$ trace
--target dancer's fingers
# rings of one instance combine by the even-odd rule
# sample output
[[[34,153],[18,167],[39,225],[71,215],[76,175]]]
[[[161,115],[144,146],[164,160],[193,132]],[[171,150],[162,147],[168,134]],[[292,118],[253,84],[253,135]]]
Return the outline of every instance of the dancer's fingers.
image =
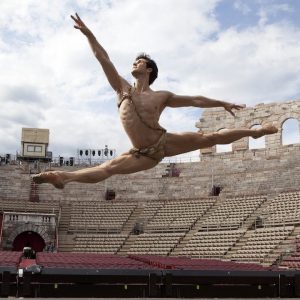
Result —
[[[77,13],[75,13],[76,16],[79,21],[83,23],[81,19]]]
[[[79,21],[80,20],[76,19],[76,16],[75,18],[72,14],[71,17],[77,25],[78,23],[79,25]]]
[[[240,108],[238,109],[242,109],[246,108],[246,105],[236,105]]]

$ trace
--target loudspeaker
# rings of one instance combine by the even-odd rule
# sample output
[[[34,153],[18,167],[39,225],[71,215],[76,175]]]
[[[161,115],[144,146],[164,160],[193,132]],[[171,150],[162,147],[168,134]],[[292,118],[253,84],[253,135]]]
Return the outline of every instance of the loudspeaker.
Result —
[[[2,274],[2,278],[1,291],[1,295],[2,297],[6,297],[9,296],[10,284],[10,272],[8,271],[4,271]]]
[[[26,271],[24,272],[23,283],[23,296],[30,296],[31,292],[31,272]]]
[[[157,297],[159,293],[158,290],[157,279],[157,275],[154,273],[150,273],[149,276],[149,280],[148,285],[149,289],[149,293],[148,297]]]
[[[165,297],[171,297],[172,295],[172,274],[170,273],[166,273],[165,278]]]
[[[11,159],[11,155],[10,154],[6,154],[5,157],[5,163],[8,164],[9,163]]]
[[[69,158],[70,166],[74,166],[74,157],[71,157]]]
[[[220,192],[221,194],[222,187],[213,185],[211,193],[212,196],[219,196]]]
[[[104,151],[104,156],[108,156],[109,151],[108,148],[105,148]]]
[[[115,198],[115,191],[110,189],[108,189],[106,190],[105,199],[108,200],[114,200]]]
[[[62,166],[63,166],[64,162],[64,157],[59,157],[59,165]]]
[[[295,292],[295,295],[300,297],[300,275],[295,275],[295,284],[294,288]]]
[[[133,230],[135,235],[139,235],[139,234],[143,233],[143,224],[138,222],[136,222],[134,226],[134,229]]]

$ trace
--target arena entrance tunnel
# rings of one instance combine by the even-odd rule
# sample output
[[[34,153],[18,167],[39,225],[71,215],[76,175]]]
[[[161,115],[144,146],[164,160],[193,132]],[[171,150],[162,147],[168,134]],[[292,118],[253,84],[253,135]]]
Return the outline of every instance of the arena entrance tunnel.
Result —
[[[45,247],[45,242],[43,238],[37,232],[31,231],[24,231],[16,236],[13,242],[13,251],[21,251],[25,248],[23,247],[28,247],[32,248],[35,252],[42,252]]]

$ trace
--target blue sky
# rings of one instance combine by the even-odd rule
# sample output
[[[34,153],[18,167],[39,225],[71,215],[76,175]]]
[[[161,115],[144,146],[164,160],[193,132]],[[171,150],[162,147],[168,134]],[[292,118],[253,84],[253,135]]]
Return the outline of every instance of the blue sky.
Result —
[[[254,106],[259,103],[278,102],[300,98],[300,0],[164,0],[160,1],[146,0],[43,0],[1,0],[0,5],[1,12],[0,25],[0,118],[0,154],[20,151],[21,127],[50,128],[50,150],[56,155],[75,156],[77,149],[110,147],[116,149],[118,154],[128,150],[131,146],[118,119],[115,96],[91,52],[84,36],[74,29],[70,15],[77,11],[109,54],[120,74],[132,82],[130,71],[132,62],[136,54],[142,51],[148,52],[157,61],[159,68],[159,77],[153,85],[154,90],[165,89],[179,94],[200,95]],[[161,117],[161,124],[171,132],[196,131],[195,124],[201,116],[202,110],[197,108],[167,109]]]
[[[245,0],[236,1],[232,0],[222,0],[216,7],[215,14],[220,23],[223,30],[233,27],[243,30],[254,25],[258,24],[263,21],[262,17],[266,15],[265,24],[269,24],[282,22],[286,22],[298,26],[300,25],[300,2],[296,0],[277,1],[275,0]]]

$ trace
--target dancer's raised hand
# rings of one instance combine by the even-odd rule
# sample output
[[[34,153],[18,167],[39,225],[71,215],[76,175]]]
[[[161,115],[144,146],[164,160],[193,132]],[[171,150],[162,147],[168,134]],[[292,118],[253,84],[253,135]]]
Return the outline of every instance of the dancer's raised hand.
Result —
[[[87,35],[91,34],[91,31],[90,30],[81,19],[77,13],[75,13],[75,16],[71,15],[71,17],[74,21],[75,23],[74,28],[79,29],[83,34],[87,36]]]
[[[243,105],[238,105],[230,103],[225,103],[224,105],[224,109],[229,112],[232,116],[235,116],[235,112],[234,114],[233,109],[236,110],[240,110],[245,108],[247,106]]]

